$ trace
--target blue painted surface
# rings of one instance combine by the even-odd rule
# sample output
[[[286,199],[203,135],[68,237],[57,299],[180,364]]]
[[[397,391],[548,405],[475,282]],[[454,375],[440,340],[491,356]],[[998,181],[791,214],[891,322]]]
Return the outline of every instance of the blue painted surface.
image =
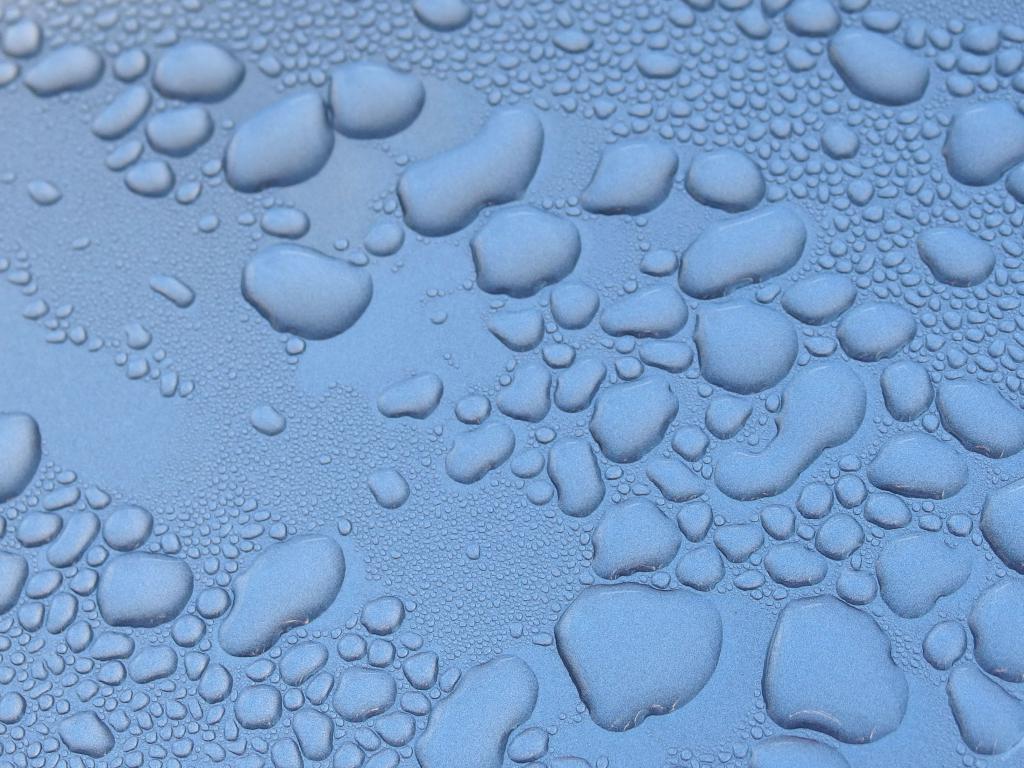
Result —
[[[0,18],[0,638],[0,767],[481,768],[876,768],[900,766],[1016,768],[1024,763],[1024,241],[1024,19],[1016,4],[849,0],[674,0],[670,2],[320,2],[42,3],[12,2]]]

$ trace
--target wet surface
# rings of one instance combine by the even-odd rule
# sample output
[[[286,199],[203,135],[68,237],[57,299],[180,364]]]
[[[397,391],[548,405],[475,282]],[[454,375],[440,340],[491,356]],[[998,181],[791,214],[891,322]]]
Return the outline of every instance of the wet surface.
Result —
[[[0,352],[0,767],[481,768],[875,768],[916,765],[1009,768],[1024,762],[1024,315],[1024,19],[1015,4],[844,0],[675,0],[671,2],[283,2],[82,3],[14,2],[0,15]]]

